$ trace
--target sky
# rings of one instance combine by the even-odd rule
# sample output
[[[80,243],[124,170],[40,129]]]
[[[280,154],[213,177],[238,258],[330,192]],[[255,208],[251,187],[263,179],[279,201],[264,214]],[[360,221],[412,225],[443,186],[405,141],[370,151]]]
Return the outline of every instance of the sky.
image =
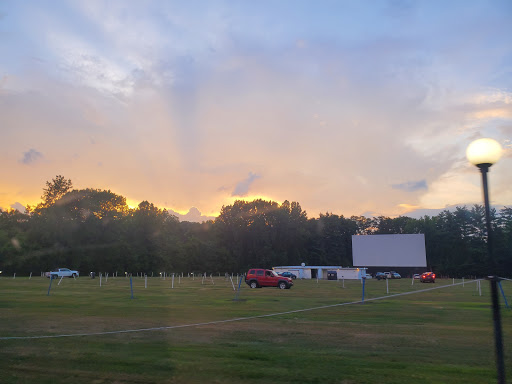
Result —
[[[1,166],[0,207],[5,210],[39,203],[45,183],[60,175],[72,180],[75,189],[92,188],[107,189],[126,197],[131,207],[145,200],[178,214],[181,219],[197,221],[217,216],[222,208],[241,198],[299,202],[310,218],[326,212],[347,216],[420,216],[456,206],[482,204],[481,178],[477,168],[467,162],[464,151],[472,140],[486,136],[498,140],[504,149],[502,159],[492,167],[489,176],[491,205],[512,206],[512,4],[509,0],[419,1],[278,0],[128,1],[0,0],[0,108]]]

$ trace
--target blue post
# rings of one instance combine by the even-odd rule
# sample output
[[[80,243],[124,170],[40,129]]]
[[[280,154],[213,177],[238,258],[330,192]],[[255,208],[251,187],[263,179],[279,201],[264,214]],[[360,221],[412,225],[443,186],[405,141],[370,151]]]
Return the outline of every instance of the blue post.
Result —
[[[363,278],[362,279],[362,302],[364,302],[365,292],[365,280],[367,279]]]
[[[50,283],[47,295],[48,296],[50,295],[50,291],[52,282],[53,279],[51,275],[50,276]]]
[[[238,289],[235,296],[235,301],[238,301],[239,297],[240,290],[241,286],[242,279],[243,277],[243,273],[240,277]]]
[[[501,284],[501,280],[500,282],[499,280],[498,285],[500,288],[504,301],[505,302],[506,308],[510,308],[507,301],[506,297],[504,293],[504,291]]]
[[[131,295],[131,299],[134,299],[133,293],[133,289],[132,278],[130,275],[130,281]]]

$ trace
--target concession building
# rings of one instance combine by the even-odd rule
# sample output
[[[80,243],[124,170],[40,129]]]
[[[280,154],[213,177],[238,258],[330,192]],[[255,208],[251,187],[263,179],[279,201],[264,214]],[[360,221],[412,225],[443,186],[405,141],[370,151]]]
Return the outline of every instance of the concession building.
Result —
[[[296,275],[300,279],[321,279],[330,280],[353,279],[360,279],[366,276],[366,268],[356,268],[337,266],[305,266],[304,264],[300,266],[276,266],[272,269],[278,273],[285,272],[290,272]]]

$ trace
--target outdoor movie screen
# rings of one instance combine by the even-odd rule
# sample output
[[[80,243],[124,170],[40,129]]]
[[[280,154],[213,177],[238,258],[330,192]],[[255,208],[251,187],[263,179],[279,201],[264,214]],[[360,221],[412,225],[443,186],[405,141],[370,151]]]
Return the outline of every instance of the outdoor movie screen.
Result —
[[[352,235],[353,261],[353,265],[357,267],[382,267],[386,266],[393,267],[426,267],[426,255],[424,234],[395,234],[391,235]]]

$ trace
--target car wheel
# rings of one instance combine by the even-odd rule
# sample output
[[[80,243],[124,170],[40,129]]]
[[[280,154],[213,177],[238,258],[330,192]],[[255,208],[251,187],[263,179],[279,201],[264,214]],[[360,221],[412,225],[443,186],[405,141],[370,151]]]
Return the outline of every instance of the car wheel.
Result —
[[[258,285],[256,281],[251,281],[250,284],[250,288],[251,288],[253,289],[258,287]]]
[[[278,286],[280,289],[285,289],[287,288],[287,284],[284,282],[280,282]]]

